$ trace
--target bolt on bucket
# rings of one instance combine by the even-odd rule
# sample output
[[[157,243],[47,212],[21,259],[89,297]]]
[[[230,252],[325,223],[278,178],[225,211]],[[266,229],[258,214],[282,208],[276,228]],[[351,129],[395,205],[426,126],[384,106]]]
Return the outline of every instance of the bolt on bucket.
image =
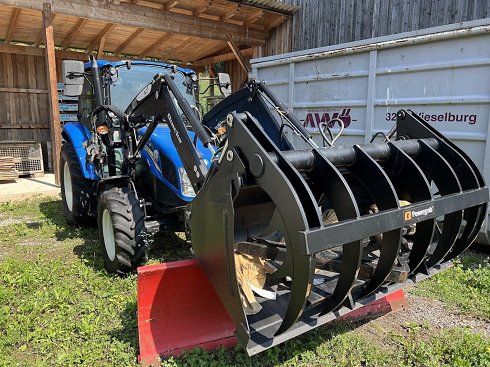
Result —
[[[234,322],[239,343],[252,355],[292,338],[402,287],[434,274],[448,266],[448,262],[463,252],[474,240],[486,214],[489,192],[476,166],[465,154],[411,111],[398,111],[396,126],[383,142],[364,145],[317,147],[309,134],[264,85],[253,82],[234,96],[222,102],[203,119],[210,128],[227,127],[217,158],[213,163],[204,186],[190,205],[189,225],[192,235],[192,244],[198,261]],[[283,134],[286,125],[312,145],[310,149],[296,150]]]

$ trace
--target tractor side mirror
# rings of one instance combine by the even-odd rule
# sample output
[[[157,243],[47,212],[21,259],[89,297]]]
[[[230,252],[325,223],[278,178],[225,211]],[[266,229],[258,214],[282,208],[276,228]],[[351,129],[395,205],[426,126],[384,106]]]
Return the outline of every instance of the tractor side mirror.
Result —
[[[231,86],[230,75],[226,73],[218,73],[218,78],[219,88],[224,97],[226,97],[230,95],[232,91]]]
[[[82,61],[68,60],[64,60],[62,64],[62,69],[64,84],[64,94],[68,96],[80,96],[82,92],[84,81],[84,64]]]

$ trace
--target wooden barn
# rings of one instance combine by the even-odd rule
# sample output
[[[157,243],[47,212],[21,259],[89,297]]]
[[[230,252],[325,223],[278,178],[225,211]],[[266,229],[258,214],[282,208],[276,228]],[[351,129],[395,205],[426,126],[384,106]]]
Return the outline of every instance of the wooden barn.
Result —
[[[254,57],[265,56],[323,46],[488,17],[490,13],[490,1],[442,0],[329,0],[61,0],[0,0],[0,141],[34,141],[42,144],[44,155],[44,169],[57,172],[57,159],[61,141],[60,129],[66,111],[59,112],[65,105],[58,92],[61,79],[61,61],[65,59],[87,60],[89,53],[108,60],[131,58],[161,60],[200,70],[220,62],[231,76],[234,90],[247,80],[248,60]]]
[[[45,157],[45,168],[57,173],[57,158],[61,142],[60,128],[64,114],[59,111],[65,107],[58,92],[61,75],[61,61],[65,59],[88,60],[88,54],[96,53],[98,58],[109,60],[118,60],[130,58],[162,60],[200,70],[208,65],[238,59],[241,70],[236,76],[237,83],[242,83],[246,80],[248,58],[260,55],[271,30],[286,21],[295,11],[297,7],[273,1],[183,0],[107,0],[103,1],[71,0],[36,1],[30,0],[0,0],[0,104],[0,141],[34,141],[42,143]]]

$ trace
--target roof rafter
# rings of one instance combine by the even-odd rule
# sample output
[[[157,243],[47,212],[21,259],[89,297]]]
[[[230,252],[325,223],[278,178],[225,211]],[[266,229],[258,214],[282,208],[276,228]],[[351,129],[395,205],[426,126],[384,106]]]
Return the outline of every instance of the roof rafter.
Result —
[[[197,8],[193,11],[193,15],[195,16],[199,16],[203,13],[212,5],[213,1],[214,0],[208,0],[205,4]]]
[[[168,0],[164,5],[164,10],[168,11],[169,10],[175,6],[176,4],[177,6],[178,0]]]
[[[162,12],[149,10],[146,6],[137,4],[121,3],[116,6],[108,2],[98,2],[91,0],[57,0],[52,3],[52,12],[64,15],[87,18],[93,20],[115,23],[128,26],[139,27],[166,32],[178,33],[198,37],[206,36],[206,38],[227,41],[226,32],[230,33],[237,44],[242,44],[256,46],[264,45],[267,36],[265,32],[229,23],[225,23],[215,20],[167,11]],[[41,10],[43,2],[36,0],[0,0],[0,4],[36,10]],[[172,0],[165,5],[169,6],[178,0]]]
[[[220,21],[222,21],[227,20],[231,18],[235,15],[240,12],[240,4],[233,4],[233,8],[221,16],[220,17]]]
[[[19,8],[14,8],[13,14],[12,14],[9,25],[7,29],[7,33],[5,38],[5,42],[6,44],[10,44],[15,27],[19,16],[21,12],[21,9]]]
[[[105,45],[105,44],[107,36],[108,35],[105,35],[100,39],[99,44],[97,48],[97,59],[103,58],[102,57],[104,51]]]
[[[84,18],[81,18],[72,30],[68,35],[63,42],[62,47],[63,51],[69,47],[73,40],[76,36],[81,30],[88,20],[89,19]]]
[[[87,48],[87,52],[90,53],[95,49],[102,39],[104,37],[117,26],[113,23],[108,23],[105,27],[90,44]]]
[[[138,58],[143,58],[147,56],[165,42],[172,38],[174,34],[170,33],[167,33],[161,37],[157,40],[141,53],[138,56]]]
[[[34,46],[38,48],[43,40],[44,36],[44,28],[42,25],[41,28],[38,33],[34,42]],[[52,21],[53,23],[56,17],[56,14],[52,14]]]
[[[253,16],[245,21],[245,24],[249,25],[254,23],[263,16],[264,12],[262,9],[259,9]]]
[[[204,66],[226,61],[235,60],[236,58],[235,54],[233,52],[229,52],[229,53],[222,54],[205,58],[194,61],[193,65],[200,66]],[[240,50],[241,54],[245,57],[252,57],[253,53],[254,50],[251,48],[247,48],[249,49]]]
[[[115,55],[120,55],[129,44],[142,33],[145,29],[143,28],[138,28],[120,45],[114,52]]]

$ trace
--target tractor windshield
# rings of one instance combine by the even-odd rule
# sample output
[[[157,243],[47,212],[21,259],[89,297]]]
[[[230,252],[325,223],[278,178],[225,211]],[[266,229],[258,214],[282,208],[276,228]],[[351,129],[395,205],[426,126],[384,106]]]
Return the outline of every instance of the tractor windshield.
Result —
[[[170,69],[153,65],[134,65],[129,69],[125,66],[119,67],[117,77],[111,86],[111,104],[124,111],[139,92],[151,82],[154,76],[158,73],[168,73]],[[189,77],[178,71],[175,74],[174,82],[182,94],[191,105],[196,105],[194,94],[194,89],[187,85],[192,85],[192,81]]]

